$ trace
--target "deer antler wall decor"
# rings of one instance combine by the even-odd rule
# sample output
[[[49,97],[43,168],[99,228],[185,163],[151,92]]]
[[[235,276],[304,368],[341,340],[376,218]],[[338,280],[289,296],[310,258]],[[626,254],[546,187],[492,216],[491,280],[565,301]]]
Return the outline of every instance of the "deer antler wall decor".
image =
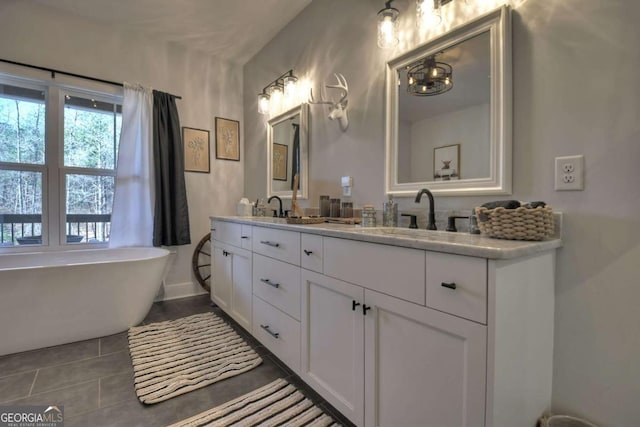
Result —
[[[309,104],[325,104],[330,105],[329,119],[333,120],[337,119],[343,132],[348,128],[347,106],[348,102],[347,98],[348,94],[348,87],[346,79],[342,74],[334,73],[337,83],[336,85],[324,85],[328,88],[339,89],[341,90],[341,98],[337,101],[325,101],[321,90],[321,96],[319,101],[314,100],[313,90],[311,88]]]

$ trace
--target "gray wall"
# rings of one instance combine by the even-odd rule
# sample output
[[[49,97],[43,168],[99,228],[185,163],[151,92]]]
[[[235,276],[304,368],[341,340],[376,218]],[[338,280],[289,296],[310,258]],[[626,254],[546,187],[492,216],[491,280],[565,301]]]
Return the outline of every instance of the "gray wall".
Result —
[[[76,18],[30,2],[9,0],[1,0],[0,5],[0,58],[54,68],[115,81],[137,82],[153,88],[182,96],[177,102],[182,126],[211,130],[211,174],[185,173],[190,215],[192,245],[176,247],[177,252],[166,280],[166,285],[178,285],[179,291],[200,290],[198,285],[192,286],[191,255],[196,244],[209,230],[209,215],[235,214],[235,204],[242,195],[244,171],[243,162],[215,160],[214,116],[241,120],[243,115],[241,66],[224,63],[198,53],[145,38],[94,22]],[[23,68],[3,66],[1,70],[18,73],[29,72]],[[48,78],[48,73],[39,73],[40,78]]]
[[[637,42],[640,38],[640,2],[628,0],[523,0],[513,1],[514,133],[513,160],[513,198],[524,200],[546,200],[555,210],[565,212],[563,248],[557,251],[553,410],[581,415],[605,426],[637,426],[640,419],[640,309],[640,265],[640,200],[638,186],[640,182],[640,87],[637,83],[640,58]],[[401,9],[405,36],[400,48],[388,53],[376,47],[375,17],[384,2],[369,0],[317,0],[308,7],[244,67],[244,123],[246,150],[245,194],[252,199],[264,196],[266,173],[266,118],[257,114],[257,95],[263,86],[291,67],[317,85],[330,80],[333,71],[343,73],[349,82],[349,129],[343,134],[336,123],[327,120],[325,107],[311,105],[310,164],[310,205],[316,206],[318,194],[340,194],[340,175],[354,176],[353,198],[357,205],[374,202],[380,209],[384,198],[384,124],[383,92],[384,62],[420,43],[413,26],[414,2],[398,0],[393,5]],[[584,153],[586,168],[584,192],[554,192],[553,187],[553,157]],[[445,198],[435,199],[438,210],[471,208],[491,198]],[[480,1],[469,6],[458,0],[445,7],[469,17],[478,11]],[[415,207],[413,201],[401,200],[401,208]],[[484,0],[484,4],[496,5],[500,2]]]

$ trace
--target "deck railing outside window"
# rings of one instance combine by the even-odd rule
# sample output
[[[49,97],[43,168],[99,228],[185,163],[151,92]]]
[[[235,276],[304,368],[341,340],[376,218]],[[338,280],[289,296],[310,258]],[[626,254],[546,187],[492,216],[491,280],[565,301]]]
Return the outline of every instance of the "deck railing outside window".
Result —
[[[37,214],[0,214],[0,245],[5,246],[32,244],[42,244],[42,232],[41,215]],[[67,243],[96,243],[107,242],[109,239],[111,223],[110,222],[110,214],[66,214],[66,225]]]

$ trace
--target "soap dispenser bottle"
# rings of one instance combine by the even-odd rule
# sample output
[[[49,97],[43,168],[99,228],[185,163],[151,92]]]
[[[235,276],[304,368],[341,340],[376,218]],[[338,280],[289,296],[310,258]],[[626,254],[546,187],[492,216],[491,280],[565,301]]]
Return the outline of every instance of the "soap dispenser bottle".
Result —
[[[393,199],[393,195],[388,195],[388,201],[383,204],[383,227],[398,227],[398,205]]]
[[[477,216],[475,210],[475,208],[473,208],[470,215],[469,220],[469,233],[472,234],[481,234],[477,221]]]

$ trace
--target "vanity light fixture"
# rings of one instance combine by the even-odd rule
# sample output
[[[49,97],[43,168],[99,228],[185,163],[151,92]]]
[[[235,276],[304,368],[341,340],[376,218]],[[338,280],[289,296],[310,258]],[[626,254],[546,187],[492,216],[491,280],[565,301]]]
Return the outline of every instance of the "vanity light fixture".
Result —
[[[399,15],[399,11],[391,6],[393,0],[385,1],[385,8],[379,11],[377,15],[378,17],[378,32],[377,43],[380,48],[392,48],[398,45],[399,41],[397,19]]]
[[[262,92],[258,96],[258,112],[265,115],[280,110],[284,102],[288,103],[293,101],[296,97],[297,93],[297,77],[293,74],[293,70],[289,70],[263,88]]]
[[[453,86],[452,67],[446,63],[436,61],[435,55],[431,55],[414,64],[407,67],[407,91],[410,95],[419,96],[432,96],[444,93],[450,90]]]
[[[416,0],[416,24],[420,30],[425,30],[440,25],[442,22],[442,18],[441,7],[453,0]]]

